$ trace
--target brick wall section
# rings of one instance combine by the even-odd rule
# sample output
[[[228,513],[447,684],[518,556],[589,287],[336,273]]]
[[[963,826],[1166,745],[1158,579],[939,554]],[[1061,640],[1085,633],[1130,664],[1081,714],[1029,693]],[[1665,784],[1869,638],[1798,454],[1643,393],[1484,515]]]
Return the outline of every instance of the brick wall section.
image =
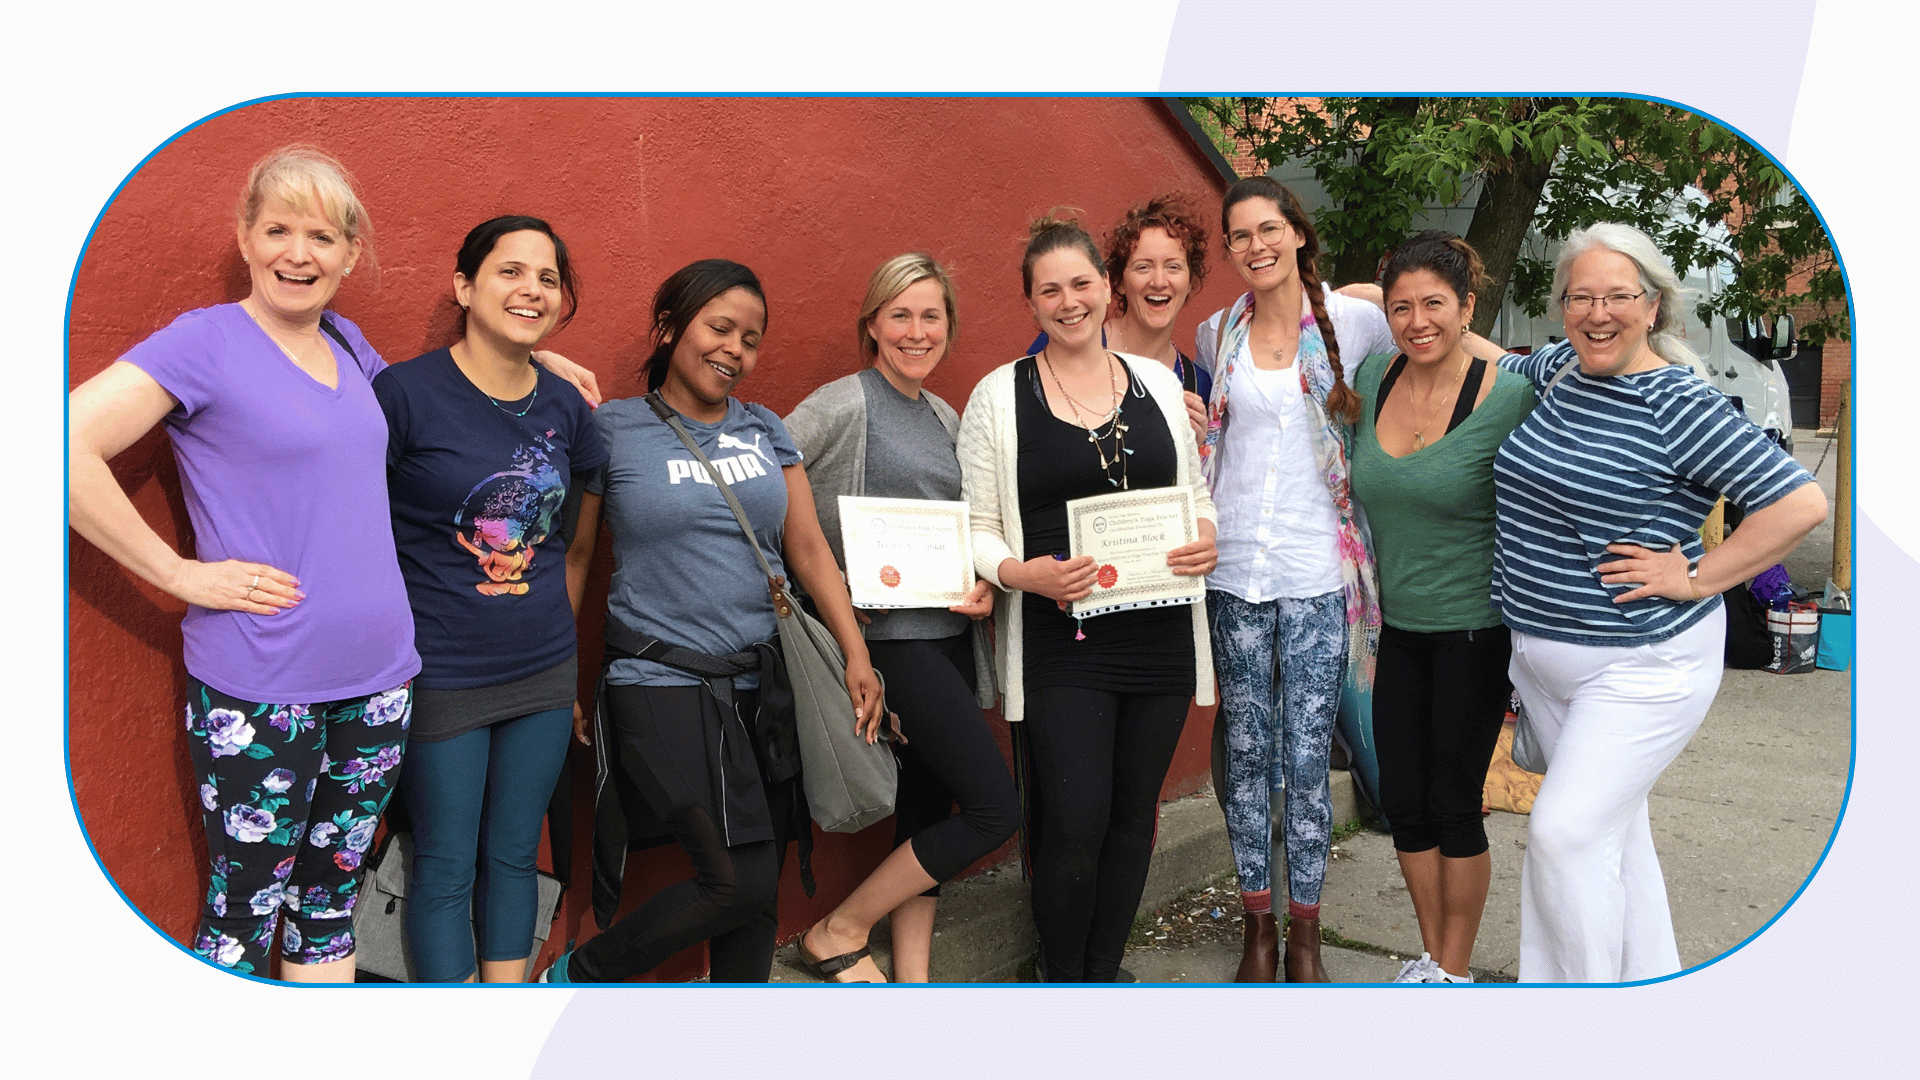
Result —
[[[1845,390],[1851,380],[1852,342],[1831,336],[1822,348],[1819,417],[1819,426],[1823,429],[1832,427],[1840,409]],[[1819,317],[1821,312],[1819,305],[1803,304],[1791,309],[1796,321],[1801,325]]]

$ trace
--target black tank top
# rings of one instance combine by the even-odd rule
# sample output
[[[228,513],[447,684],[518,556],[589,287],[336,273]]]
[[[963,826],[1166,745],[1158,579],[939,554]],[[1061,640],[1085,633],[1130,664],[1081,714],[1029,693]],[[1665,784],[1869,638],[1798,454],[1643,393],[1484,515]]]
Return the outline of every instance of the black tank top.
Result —
[[[1145,694],[1192,694],[1196,686],[1192,614],[1186,605],[1124,611],[1088,618],[1080,625],[1045,596],[1023,593],[1024,682],[1027,689],[1067,686]],[[1069,500],[1116,491],[1121,469],[1103,470],[1101,456],[1084,428],[1056,418],[1047,405],[1038,362],[1032,356],[1018,362],[1015,373],[1019,492],[1025,550],[1029,557],[1068,550],[1065,504]],[[1126,427],[1126,489],[1174,486],[1177,475],[1176,449],[1163,413],[1129,370],[1129,386],[1120,411]],[[1085,640],[1074,640],[1078,629],[1084,629]],[[1102,442],[1112,454],[1112,441]]]

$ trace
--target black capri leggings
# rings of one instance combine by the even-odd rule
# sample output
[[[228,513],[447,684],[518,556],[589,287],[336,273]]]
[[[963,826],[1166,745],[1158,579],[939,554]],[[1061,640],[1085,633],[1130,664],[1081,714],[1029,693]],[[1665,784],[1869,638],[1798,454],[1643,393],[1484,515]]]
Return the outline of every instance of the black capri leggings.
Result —
[[[926,874],[944,883],[1005,842],[1017,829],[1018,805],[1014,784],[982,712],[974,702],[972,631],[941,640],[869,640],[871,663],[886,679],[888,707],[899,714],[906,745],[898,749],[901,768],[896,805],[895,846],[908,842]],[[956,800],[961,811],[957,817],[950,813]],[[938,884],[923,895],[938,896]]]
[[[1382,809],[1390,824],[1395,849],[1412,853],[1439,848],[1443,858],[1469,858],[1488,850],[1481,809],[1485,780],[1509,696],[1508,667],[1512,636],[1506,627],[1435,633],[1417,633],[1382,625],[1372,703]]]

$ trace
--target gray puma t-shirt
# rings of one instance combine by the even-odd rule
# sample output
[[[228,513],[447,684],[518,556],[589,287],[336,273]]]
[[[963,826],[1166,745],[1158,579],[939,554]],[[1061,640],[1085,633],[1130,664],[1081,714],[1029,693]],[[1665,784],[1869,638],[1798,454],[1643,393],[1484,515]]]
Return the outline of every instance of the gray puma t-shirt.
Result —
[[[588,484],[588,491],[604,496],[603,516],[612,534],[615,566],[609,597],[609,617],[664,641],[714,655],[728,655],[774,637],[777,625],[764,574],[724,497],[682,442],[641,397],[606,402],[593,417],[610,451],[602,482]],[[743,505],[773,573],[786,574],[781,555],[788,498],[782,469],[802,459],[779,417],[762,406],[730,399],[724,419],[708,425],[684,417],[680,420]],[[698,677],[646,660],[620,660],[609,667],[609,682],[622,685],[696,685]],[[756,675],[741,678],[742,689],[758,686]]]

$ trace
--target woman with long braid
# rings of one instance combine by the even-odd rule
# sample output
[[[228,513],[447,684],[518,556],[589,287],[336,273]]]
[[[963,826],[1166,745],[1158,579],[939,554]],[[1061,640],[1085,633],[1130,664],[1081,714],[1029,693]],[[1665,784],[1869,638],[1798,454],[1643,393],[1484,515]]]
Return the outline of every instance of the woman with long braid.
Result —
[[[1380,619],[1373,561],[1351,495],[1343,427],[1358,416],[1359,400],[1344,376],[1341,354],[1360,357],[1392,347],[1392,338],[1379,307],[1324,289],[1315,262],[1319,247],[1310,219],[1291,192],[1266,176],[1236,181],[1223,200],[1222,227],[1228,259],[1250,289],[1224,312],[1214,333],[1214,370],[1202,459],[1219,514],[1219,565],[1209,576],[1207,607],[1227,741],[1226,783],[1221,795],[1246,912],[1244,950],[1236,981],[1274,981],[1281,964],[1270,882],[1271,794],[1286,789],[1285,846],[1290,902],[1284,975],[1289,982],[1328,982],[1319,954],[1319,898],[1332,832],[1327,756],[1348,656],[1363,655],[1369,668]]]

